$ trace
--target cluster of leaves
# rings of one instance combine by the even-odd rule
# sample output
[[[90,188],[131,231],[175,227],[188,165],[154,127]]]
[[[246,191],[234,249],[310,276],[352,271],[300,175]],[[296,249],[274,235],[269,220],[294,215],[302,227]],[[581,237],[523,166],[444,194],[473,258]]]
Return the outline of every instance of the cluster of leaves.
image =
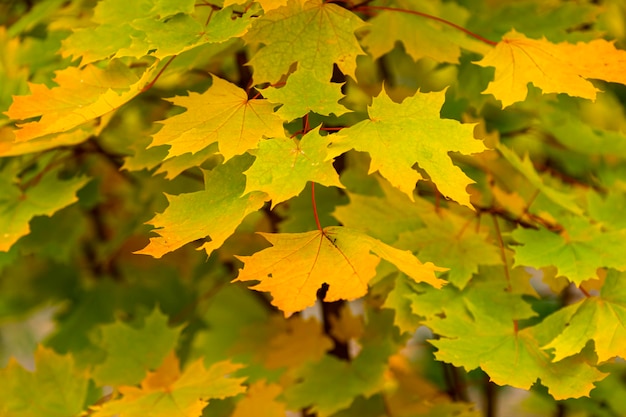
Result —
[[[494,416],[495,384],[528,390],[524,402],[506,405],[512,410],[559,416],[574,408],[578,415],[624,415],[626,339],[626,221],[621,212],[626,208],[626,5],[623,1],[377,0],[370,1],[276,0],[50,0],[0,3],[0,304],[1,416],[268,416],[399,417],[480,415],[476,397],[484,390],[483,411]]]

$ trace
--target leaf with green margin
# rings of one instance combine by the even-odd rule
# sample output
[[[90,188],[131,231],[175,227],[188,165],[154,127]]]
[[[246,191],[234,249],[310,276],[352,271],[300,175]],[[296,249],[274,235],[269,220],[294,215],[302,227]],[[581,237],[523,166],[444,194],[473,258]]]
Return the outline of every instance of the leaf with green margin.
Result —
[[[62,50],[63,56],[81,57],[81,66],[107,58],[133,57],[138,58],[148,55],[161,59],[180,54],[203,44],[224,42],[234,37],[242,36],[252,22],[252,13],[245,13],[233,19],[233,9],[228,7],[214,12],[209,8],[196,8],[193,0],[163,2],[151,0],[140,0],[129,3],[123,0],[102,0],[96,6],[92,19],[82,28],[74,29],[72,34],[64,41]]]
[[[547,185],[536,171],[530,158],[526,155],[523,160],[514,152],[508,148],[502,145],[498,145],[497,149],[512,166],[528,179],[529,182],[541,192],[550,200],[561,207],[577,215],[583,215],[582,209],[576,204],[574,195],[559,191]]]
[[[371,26],[361,42],[372,55],[375,60],[389,52],[395,47],[396,42],[402,42],[407,53],[416,61],[425,57],[431,58],[437,62],[458,63],[461,52],[461,47],[484,55],[491,49],[487,44],[471,39],[462,32],[436,21],[414,14],[383,10],[368,22]],[[454,3],[444,3],[432,1],[411,1],[397,6],[404,10],[421,12],[459,25],[464,26],[470,14],[466,9]]]
[[[267,82],[276,84],[283,75],[288,73],[292,64],[298,63],[298,70],[312,70],[317,80],[330,80],[335,63],[344,74],[354,77],[355,73],[357,55],[364,54],[358,42],[354,32],[366,24],[353,13],[336,5],[319,0],[289,0],[287,6],[271,10],[255,21],[243,39],[251,46],[261,44],[265,45],[252,58],[249,63],[254,69],[253,79],[256,84]]]
[[[332,114],[339,116],[347,112],[347,109],[337,102],[345,97],[342,93],[340,85],[322,80],[318,80],[312,70],[298,70],[291,74],[283,87],[279,88],[269,87],[260,91],[264,97],[273,103],[279,103],[283,105],[275,112],[285,120],[291,121],[297,118],[302,117],[310,112],[314,112],[323,115],[328,115]]]
[[[168,144],[170,147],[168,156],[177,156],[189,152],[196,153],[217,141],[220,153],[228,160],[249,150],[257,147],[258,142],[264,137],[284,137],[283,121],[273,111],[274,105],[263,99],[253,99],[249,100],[245,91],[233,84],[216,76],[212,76],[213,83],[207,91],[201,94],[192,92],[189,96],[180,96],[167,100],[176,105],[185,107],[188,111],[168,118],[162,122],[163,126],[154,136],[150,147]]]
[[[58,179],[59,169],[53,169],[45,174],[40,180],[24,191],[12,184],[0,184],[0,251],[8,251],[17,240],[30,232],[29,223],[33,217],[43,215],[50,216],[59,210],[77,201],[76,192],[87,183],[88,177],[77,177],[66,180]]]
[[[445,92],[422,93],[418,91],[415,96],[407,98],[400,104],[392,102],[384,90],[374,101],[368,112],[369,118],[341,131],[341,136],[334,140],[329,150],[329,156],[334,157],[352,149],[369,153],[371,157],[370,172],[378,171],[393,185],[413,199],[413,191],[418,180],[422,179],[421,175],[411,167],[416,163],[427,173],[443,195],[471,208],[470,199],[465,187],[474,182],[465,175],[463,171],[452,163],[449,152],[459,152],[465,154],[477,153],[486,149],[482,141],[473,138],[474,125],[462,124],[457,121],[440,118],[439,111],[445,100]]]
[[[431,317],[426,324],[442,338],[429,341],[439,350],[434,354],[437,359],[470,370],[480,367],[498,385],[508,385],[528,390],[539,378],[556,400],[589,395],[594,383],[606,376],[579,355],[554,363],[551,355],[540,348],[541,343],[534,328],[530,327],[517,331],[515,321],[536,315],[529,304],[523,301],[521,295],[504,292],[505,282],[491,282],[470,283],[463,291],[456,294],[460,301],[444,304],[445,318]],[[446,286],[445,291],[459,291]]]
[[[147,415],[154,417],[201,417],[203,409],[211,399],[223,399],[245,392],[246,388],[241,384],[245,378],[233,378],[232,374],[242,366],[226,361],[214,363],[207,369],[203,364],[203,359],[196,360],[189,365],[182,374],[178,371],[178,359],[170,355],[156,372],[147,376],[142,382],[141,387],[125,386],[117,388],[123,397],[92,408],[94,417],[143,417]]]
[[[81,415],[87,398],[89,381],[87,374],[76,369],[73,358],[69,355],[62,356],[49,349],[39,346],[35,354],[35,372],[27,371],[19,365],[15,359],[11,359],[6,368],[0,370],[0,414],[4,417],[64,417]]]
[[[107,114],[134,98],[148,82],[156,69],[156,65],[149,66],[139,77],[129,67],[117,60],[112,60],[105,69],[90,65],[82,69],[70,67],[56,72],[55,81],[59,86],[50,88],[42,84],[30,84],[31,95],[14,97],[13,102],[6,114],[13,119],[28,119],[41,116],[38,121],[18,124],[19,129],[15,131],[16,142],[23,142],[55,133],[63,133]]]
[[[255,191],[266,192],[272,200],[272,209],[277,204],[299,195],[309,181],[319,183],[323,185],[344,188],[330,160],[326,160],[326,149],[330,137],[319,135],[319,127],[305,134],[299,142],[288,138],[273,138],[259,142],[259,149],[255,152],[256,158],[251,167],[245,172],[246,182],[245,194]]]
[[[599,296],[588,297],[579,302],[560,309],[548,317],[536,327],[536,332],[546,332],[551,341],[541,348],[546,349],[554,349],[555,361],[574,355],[580,352],[591,339],[595,342],[595,349],[599,362],[605,362],[616,356],[626,359],[626,288],[622,285],[626,277],[625,273],[609,270],[607,274]]]
[[[626,269],[626,259],[623,253],[623,244],[626,239],[626,229],[604,232],[599,224],[592,224],[588,219],[570,217],[561,221],[565,231],[558,234],[542,228],[538,230],[519,228],[512,232],[512,237],[522,245],[514,247],[516,266],[530,266],[536,268],[554,266],[558,269],[557,276],[563,276],[578,285],[585,280],[597,277],[596,269],[604,267],[611,267],[622,271]]]
[[[245,216],[261,208],[266,200],[266,194],[258,192],[242,195],[245,188],[246,180],[243,171],[247,169],[252,162],[252,156],[246,155],[235,157],[211,170],[204,172],[205,181],[205,190],[176,196],[167,196],[169,205],[164,212],[155,216],[149,223],[155,226],[157,232],[160,236],[150,238],[149,245],[134,253],[150,255],[158,258],[192,241],[209,237],[212,241],[205,243],[202,247],[209,255],[221,246],[228,237],[232,235]]]
[[[416,230],[402,232],[397,243],[398,247],[411,248],[416,253],[418,257],[449,268],[446,280],[462,290],[478,270],[479,265],[501,265],[502,261],[499,249],[488,235],[488,229],[478,231],[470,224],[477,219],[473,214],[470,218],[461,217],[447,210],[440,210],[438,216],[434,216],[426,222],[426,227]]]
[[[251,288],[258,291],[269,291],[273,297],[272,304],[281,309],[287,317],[316,303],[318,290],[325,282],[329,287],[325,300],[330,302],[342,299],[352,300],[367,294],[368,283],[376,274],[376,267],[382,258],[392,263],[399,269],[418,282],[426,282],[436,287],[441,287],[445,282],[435,277],[435,271],[444,271],[431,263],[423,264],[408,251],[402,251],[387,245],[358,231],[342,227],[331,226],[323,229],[303,233],[281,234],[261,233],[273,246],[249,256],[237,257],[245,264],[235,281],[246,281],[255,280],[261,282]]]
[[[176,346],[182,328],[169,328],[168,323],[169,318],[156,309],[150,315],[146,317],[141,328],[135,328],[123,322],[118,322],[101,327],[102,337],[99,347],[106,351],[106,360],[94,368],[93,375],[94,380],[101,385],[133,385],[142,381],[148,371],[157,369],[171,350]]]

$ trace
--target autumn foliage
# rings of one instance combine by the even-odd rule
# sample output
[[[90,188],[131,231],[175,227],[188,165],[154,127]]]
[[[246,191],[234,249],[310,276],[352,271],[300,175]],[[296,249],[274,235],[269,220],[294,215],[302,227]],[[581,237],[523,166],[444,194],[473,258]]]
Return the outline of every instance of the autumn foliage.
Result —
[[[626,415],[626,219],[626,7],[622,1],[266,0],[48,0],[0,2],[0,366],[0,416],[351,417]]]

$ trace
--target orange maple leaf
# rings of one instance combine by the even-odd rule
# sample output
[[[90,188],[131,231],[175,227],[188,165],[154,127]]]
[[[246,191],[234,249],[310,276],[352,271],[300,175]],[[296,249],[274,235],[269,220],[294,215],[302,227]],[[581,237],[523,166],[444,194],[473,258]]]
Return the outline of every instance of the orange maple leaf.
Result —
[[[426,282],[438,288],[446,282],[435,277],[435,271],[446,270],[429,263],[423,264],[409,251],[398,250],[358,231],[344,227],[335,226],[303,233],[276,234],[261,233],[273,246],[250,256],[237,257],[245,264],[235,281],[257,280],[261,282],[252,288],[259,291],[269,291],[273,297],[272,304],[281,309],[287,317],[294,313],[314,304],[319,290],[325,284],[328,289],[324,301],[335,301],[341,299],[353,300],[366,294],[369,281],[376,275],[376,268],[381,258],[390,262],[418,282]]]
[[[14,97],[13,102],[6,114],[14,120],[22,120],[39,117],[38,121],[19,124],[20,129],[15,131],[15,141],[20,142],[41,138],[46,135],[66,132],[74,128],[111,112],[138,95],[151,77],[156,67],[155,63],[140,75],[138,75],[119,61],[112,61],[107,68],[101,69],[94,65],[89,65],[83,68],[70,67],[57,71],[54,81],[59,85],[50,89],[46,85],[29,83],[31,95]]]
[[[512,29],[492,51],[475,64],[496,67],[494,79],[483,93],[492,94],[506,107],[516,102],[525,100],[527,93],[527,86],[529,82],[542,89],[543,93],[565,93],[569,95],[595,100],[598,90],[588,79],[595,79],[626,84],[626,51],[615,48],[614,43],[601,39],[597,39],[587,43],[580,42],[575,44],[565,42],[554,44],[544,38],[540,40],[530,39]]]

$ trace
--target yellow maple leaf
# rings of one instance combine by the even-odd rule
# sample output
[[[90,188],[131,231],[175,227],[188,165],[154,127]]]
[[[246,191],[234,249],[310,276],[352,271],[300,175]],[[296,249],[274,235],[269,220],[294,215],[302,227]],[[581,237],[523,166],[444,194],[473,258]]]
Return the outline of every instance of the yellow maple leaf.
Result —
[[[544,38],[540,40],[530,39],[512,29],[481,61],[475,63],[483,67],[491,66],[496,68],[494,79],[483,93],[492,94],[506,107],[516,102],[525,100],[527,93],[527,86],[529,82],[542,89],[543,93],[565,93],[569,95],[595,100],[598,90],[588,79],[595,79],[626,84],[626,51],[615,48],[614,43],[601,39],[597,39],[587,43],[580,42],[575,44],[565,42],[554,44]]]
[[[122,398],[108,402],[101,406],[91,407],[94,411],[92,417],[111,417],[115,416],[124,417],[146,416],[159,417],[201,417],[203,408],[207,405],[209,399],[221,399],[242,393],[246,390],[241,384],[245,378],[235,378],[228,376],[241,367],[226,361],[219,362],[212,365],[207,369],[203,366],[203,358],[191,363],[182,374],[179,369],[179,360],[172,352],[164,361],[160,368],[154,372],[148,374],[139,387],[131,386],[124,386],[117,388]]]
[[[31,96],[15,96],[12,104],[6,113],[11,119],[22,120],[39,117],[38,121],[19,124],[15,134],[16,143],[43,137],[50,134],[66,132],[85,123],[100,117],[116,109],[136,96],[152,77],[156,64],[152,65],[139,76],[119,61],[112,61],[107,68],[101,69],[91,64],[83,68],[69,67],[57,72],[54,80],[59,86],[50,88],[42,84],[29,84]]]
[[[279,234],[261,233],[273,246],[250,256],[237,257],[244,262],[244,267],[234,281],[244,281],[257,280],[261,282],[251,288],[260,291],[269,291],[273,297],[272,303],[284,312],[287,317],[294,313],[314,304],[319,289],[325,284],[329,287],[324,300],[330,302],[342,299],[353,300],[366,294],[369,281],[376,275],[376,268],[381,258],[390,262],[418,282],[426,282],[438,288],[445,283],[435,276],[435,271],[444,271],[431,263],[422,264],[410,251],[398,250],[358,231],[343,227],[334,226],[318,230],[302,233]]]
[[[263,99],[249,100],[245,91],[233,84],[213,75],[213,84],[207,91],[201,94],[191,92],[189,96],[179,96],[169,100],[173,104],[187,108],[186,112],[173,116],[162,122],[163,126],[153,137],[152,147],[166,144],[170,145],[169,156],[177,156],[189,152],[195,153],[218,141],[219,151],[226,160],[254,148],[263,137],[279,137],[284,135],[283,121],[273,113],[274,105]]]

